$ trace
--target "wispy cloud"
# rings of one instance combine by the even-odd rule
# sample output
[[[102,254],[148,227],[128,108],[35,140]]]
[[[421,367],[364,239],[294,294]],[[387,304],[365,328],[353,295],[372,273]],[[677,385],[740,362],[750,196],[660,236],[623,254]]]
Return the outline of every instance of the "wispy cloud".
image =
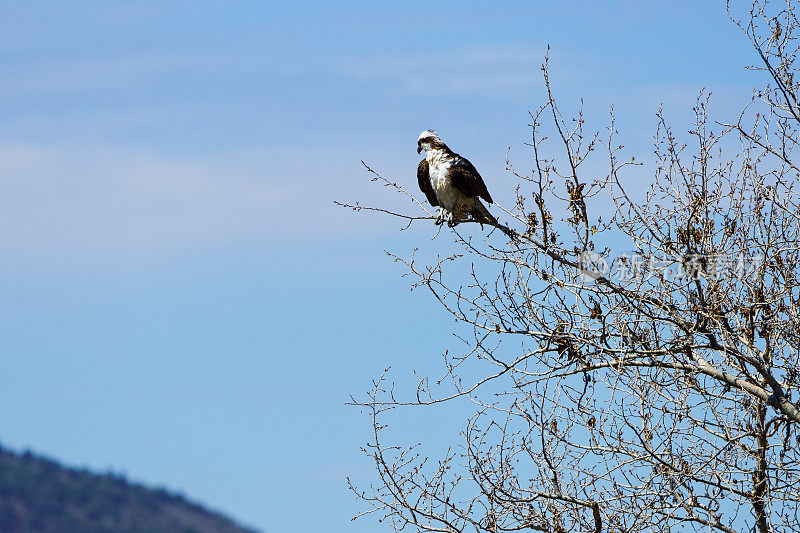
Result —
[[[324,172],[325,166],[331,164],[324,153],[291,153],[219,155],[212,159],[183,160],[146,152],[100,145],[86,146],[48,146],[0,145],[0,245],[4,251],[2,263],[32,262],[143,261],[195,248],[272,236],[290,237],[339,231],[343,219],[331,205],[338,189],[345,194],[354,185],[342,177],[342,172]]]
[[[533,88],[540,82],[541,74],[539,69],[545,54],[545,48],[533,46],[491,45],[477,45],[456,49],[420,53],[413,55],[397,55],[385,54],[378,57],[366,57],[338,64],[339,71],[360,81],[381,81],[390,82],[404,92],[415,95],[430,94],[441,96],[462,96],[479,95],[490,98],[493,92],[498,96],[507,97],[510,93]]]
[[[267,65],[268,55],[242,57],[223,53],[178,53],[153,52],[110,55],[102,55],[68,61],[58,58],[15,65],[4,66],[5,78],[0,85],[0,98],[62,95],[124,89],[130,90],[141,86],[162,83],[167,79],[199,76],[205,79],[223,74],[256,73]]]

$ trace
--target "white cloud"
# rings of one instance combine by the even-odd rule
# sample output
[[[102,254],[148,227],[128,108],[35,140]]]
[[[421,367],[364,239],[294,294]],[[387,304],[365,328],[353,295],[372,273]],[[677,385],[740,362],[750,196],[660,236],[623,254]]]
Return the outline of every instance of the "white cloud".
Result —
[[[348,196],[354,183],[346,180],[341,191],[334,184],[343,174],[341,161],[326,160],[325,154],[301,154],[289,153],[219,156],[212,160],[183,160],[146,152],[107,146],[44,146],[0,145],[0,246],[4,263],[124,261],[144,261],[195,248],[270,236],[294,237],[309,233],[340,232],[348,221],[331,203],[339,192]]]
[[[265,68],[266,57],[238,56],[221,53],[172,53],[155,52],[147,53],[110,54],[67,61],[59,59],[37,61],[5,67],[6,77],[0,85],[0,98],[38,97],[100,91],[116,91],[162,83],[165,78],[194,74],[206,78],[227,73],[257,72],[259,68]]]
[[[406,92],[414,95],[429,94],[440,96],[454,96],[477,95],[489,98],[493,93],[507,97],[509,91],[519,91],[537,88],[541,83],[541,66],[546,50],[540,47],[501,45],[481,45],[452,50],[445,50],[402,56],[385,55],[357,60],[350,59],[338,66],[338,71],[362,81],[375,80],[390,81]]]

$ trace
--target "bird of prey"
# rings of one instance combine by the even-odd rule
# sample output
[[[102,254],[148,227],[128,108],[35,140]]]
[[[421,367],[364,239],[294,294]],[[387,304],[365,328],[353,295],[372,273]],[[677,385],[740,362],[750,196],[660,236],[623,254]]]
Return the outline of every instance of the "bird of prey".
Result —
[[[419,163],[417,173],[419,186],[432,206],[439,206],[440,210],[436,218],[437,226],[447,220],[448,226],[452,227],[467,219],[468,214],[474,220],[483,223],[497,224],[497,220],[480,201],[481,198],[491,205],[493,201],[481,176],[472,164],[465,158],[449,149],[433,130],[425,130],[419,135],[417,152],[426,151],[426,158]]]

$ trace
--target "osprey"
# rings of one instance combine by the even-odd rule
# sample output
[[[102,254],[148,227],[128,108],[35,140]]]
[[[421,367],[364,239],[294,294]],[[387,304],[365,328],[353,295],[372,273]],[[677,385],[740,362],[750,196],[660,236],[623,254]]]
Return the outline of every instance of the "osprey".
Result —
[[[419,135],[417,152],[426,151],[426,158],[419,163],[417,173],[419,186],[432,206],[440,206],[440,211],[436,218],[436,224],[442,224],[446,218],[449,226],[453,227],[470,215],[472,219],[481,223],[497,224],[497,220],[480,201],[481,197],[491,205],[493,201],[481,176],[472,164],[465,158],[449,149],[433,130],[425,130]]]

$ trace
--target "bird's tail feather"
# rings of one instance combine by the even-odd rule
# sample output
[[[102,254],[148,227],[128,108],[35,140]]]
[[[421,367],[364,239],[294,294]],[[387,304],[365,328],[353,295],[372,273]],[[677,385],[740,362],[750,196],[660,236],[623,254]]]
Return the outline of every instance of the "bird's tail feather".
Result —
[[[479,222],[493,224],[498,224],[497,220],[480,201],[476,201],[476,205],[472,213],[474,218]]]

